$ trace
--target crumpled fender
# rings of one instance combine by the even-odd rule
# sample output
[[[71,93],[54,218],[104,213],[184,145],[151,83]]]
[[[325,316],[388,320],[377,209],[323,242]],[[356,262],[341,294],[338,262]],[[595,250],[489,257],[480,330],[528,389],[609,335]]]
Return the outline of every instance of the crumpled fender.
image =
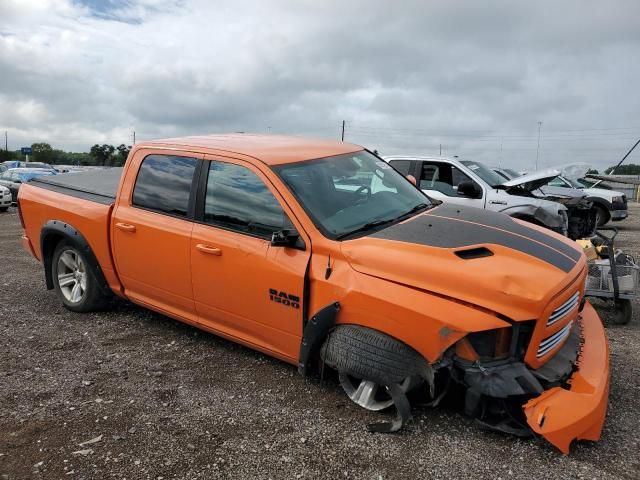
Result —
[[[583,343],[577,363],[577,370],[568,381],[570,385],[569,389],[554,387],[527,402],[523,407],[528,424],[534,432],[542,436],[565,454],[568,454],[570,445],[573,440],[586,440],[597,441],[600,437],[607,411],[609,386],[609,352],[607,338],[602,322],[591,305],[587,302],[581,314],[581,322]]]
[[[534,204],[529,204],[527,205],[519,205],[506,208],[501,212],[517,218],[520,217],[528,217],[533,218],[542,224],[550,228],[557,229],[562,229],[566,227],[566,217],[557,213],[562,210],[563,212],[567,208],[559,204],[557,209],[551,211],[548,207]]]

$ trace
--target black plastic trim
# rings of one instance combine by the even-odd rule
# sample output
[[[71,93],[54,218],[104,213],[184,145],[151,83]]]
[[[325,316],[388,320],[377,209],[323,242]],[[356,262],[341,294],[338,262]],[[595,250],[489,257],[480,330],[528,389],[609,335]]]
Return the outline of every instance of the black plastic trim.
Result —
[[[304,328],[300,349],[298,368],[299,373],[304,376],[308,375],[309,367],[309,362],[313,354],[317,352],[322,342],[332,328],[334,327],[337,315],[340,309],[340,305],[337,301],[328,305],[316,313],[307,323]]]
[[[74,226],[58,220],[50,220],[42,227],[40,238],[40,244],[42,255],[42,260],[45,271],[45,278],[47,289],[50,290],[54,288],[51,260],[55,245],[48,245],[48,238],[52,236],[60,236],[80,250],[84,254],[87,261],[95,274],[99,287],[103,294],[108,295],[112,294],[99,263],[96,258],[89,244],[82,234]]]

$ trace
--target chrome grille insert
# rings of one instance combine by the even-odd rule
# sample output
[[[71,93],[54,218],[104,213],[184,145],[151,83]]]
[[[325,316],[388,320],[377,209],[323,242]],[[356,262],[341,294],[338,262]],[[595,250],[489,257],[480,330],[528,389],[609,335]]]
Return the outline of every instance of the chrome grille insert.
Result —
[[[547,326],[550,326],[560,320],[577,306],[578,306],[580,297],[580,292],[578,291],[572,296],[563,304],[555,310],[551,314],[547,321]]]
[[[552,350],[564,340],[570,333],[573,321],[571,321],[561,329],[559,331],[548,337],[541,342],[537,351],[537,359],[545,355]]]

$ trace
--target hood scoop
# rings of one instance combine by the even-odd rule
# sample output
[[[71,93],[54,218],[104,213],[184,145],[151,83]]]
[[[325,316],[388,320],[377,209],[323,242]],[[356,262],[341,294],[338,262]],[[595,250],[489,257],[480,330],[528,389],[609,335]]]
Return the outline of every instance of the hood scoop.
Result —
[[[493,252],[487,248],[483,247],[476,247],[478,248],[473,248],[461,250],[458,250],[454,252],[458,257],[464,260],[468,260],[487,257],[493,256]]]

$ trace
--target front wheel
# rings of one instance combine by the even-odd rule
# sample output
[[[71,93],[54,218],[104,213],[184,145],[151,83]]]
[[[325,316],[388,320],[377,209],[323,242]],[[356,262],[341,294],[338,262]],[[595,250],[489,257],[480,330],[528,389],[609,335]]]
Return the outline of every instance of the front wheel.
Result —
[[[67,309],[77,312],[87,312],[99,309],[104,306],[106,298],[100,290],[93,268],[88,263],[85,255],[76,247],[65,242],[61,242],[55,249],[52,259],[52,269],[54,286],[56,293]]]
[[[596,214],[595,217],[595,222],[598,227],[605,225],[610,219],[610,215],[608,211],[608,210],[601,206],[597,205],[594,208]]]

